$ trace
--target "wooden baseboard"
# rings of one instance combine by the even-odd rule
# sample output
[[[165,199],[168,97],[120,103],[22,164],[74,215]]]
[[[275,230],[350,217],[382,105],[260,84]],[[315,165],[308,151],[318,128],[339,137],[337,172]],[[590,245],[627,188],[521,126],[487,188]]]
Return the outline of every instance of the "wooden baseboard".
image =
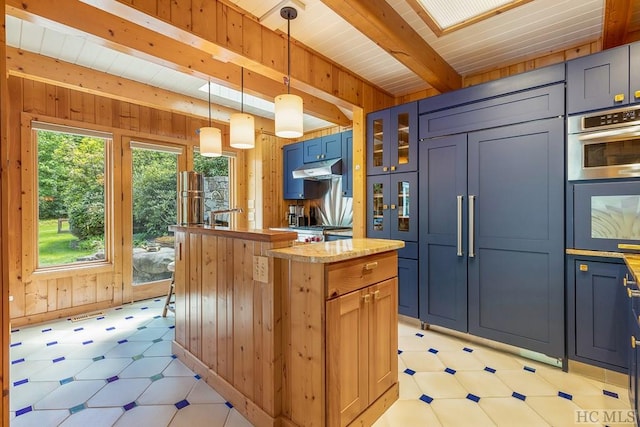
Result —
[[[19,327],[55,320],[68,318],[76,315],[88,313],[121,305],[119,303],[115,303],[112,301],[104,301],[96,303],[89,304],[58,310],[10,319],[11,328]]]
[[[385,392],[362,413],[347,426],[350,427],[365,427],[373,425],[377,419],[385,413],[399,397],[399,383],[397,382]]]

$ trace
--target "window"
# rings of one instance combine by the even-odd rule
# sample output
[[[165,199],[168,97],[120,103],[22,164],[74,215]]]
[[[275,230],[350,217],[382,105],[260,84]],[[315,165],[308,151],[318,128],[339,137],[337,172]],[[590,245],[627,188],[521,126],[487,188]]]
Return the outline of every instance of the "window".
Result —
[[[234,204],[231,190],[232,186],[230,170],[233,158],[225,156],[215,157],[209,157],[201,156],[197,150],[194,150],[194,171],[201,173],[204,177],[205,218],[208,222],[211,211],[230,209]],[[218,225],[228,226],[233,220],[232,214],[220,214],[216,216],[215,220]]]
[[[108,223],[111,203],[107,202],[110,192],[110,178],[107,165],[111,148],[111,135],[103,133],[33,122],[32,127],[35,136],[37,155],[37,204],[36,208],[37,228],[37,267],[49,267],[94,262],[101,262],[108,259]]]

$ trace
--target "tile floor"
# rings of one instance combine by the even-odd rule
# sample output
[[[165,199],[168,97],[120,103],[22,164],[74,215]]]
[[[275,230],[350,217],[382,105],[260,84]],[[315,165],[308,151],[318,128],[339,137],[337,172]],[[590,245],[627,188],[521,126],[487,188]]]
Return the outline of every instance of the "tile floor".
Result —
[[[183,426],[231,427],[251,425],[233,407],[171,354],[174,317],[160,317],[163,300],[155,299],[107,310],[100,316],[76,322],[64,320],[13,330],[11,336],[11,427],[86,426]],[[374,427],[489,426],[553,426],[604,425],[601,420],[624,420],[630,414],[626,389],[564,372],[556,368],[434,331],[423,331],[412,325],[399,323],[399,361],[400,399],[375,423]],[[617,422],[610,425],[626,425]]]

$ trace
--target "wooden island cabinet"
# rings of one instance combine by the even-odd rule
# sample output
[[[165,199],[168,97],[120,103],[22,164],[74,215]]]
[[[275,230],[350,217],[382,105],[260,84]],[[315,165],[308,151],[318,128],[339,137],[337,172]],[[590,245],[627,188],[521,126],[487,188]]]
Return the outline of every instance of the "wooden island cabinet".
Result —
[[[349,239],[305,245],[292,245],[296,233],[265,230],[238,230],[204,227],[174,227],[176,242],[175,290],[176,294],[176,327],[173,353],[214,388],[255,426],[370,426],[398,397],[397,348],[397,250],[404,245],[401,241],[377,239]]]

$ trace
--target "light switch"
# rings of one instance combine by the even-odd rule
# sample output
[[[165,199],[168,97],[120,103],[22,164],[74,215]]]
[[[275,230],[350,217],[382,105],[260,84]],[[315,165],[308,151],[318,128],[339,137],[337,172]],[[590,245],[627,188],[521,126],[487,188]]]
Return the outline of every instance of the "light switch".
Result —
[[[268,258],[263,256],[253,256],[253,280],[264,283],[268,283]]]

